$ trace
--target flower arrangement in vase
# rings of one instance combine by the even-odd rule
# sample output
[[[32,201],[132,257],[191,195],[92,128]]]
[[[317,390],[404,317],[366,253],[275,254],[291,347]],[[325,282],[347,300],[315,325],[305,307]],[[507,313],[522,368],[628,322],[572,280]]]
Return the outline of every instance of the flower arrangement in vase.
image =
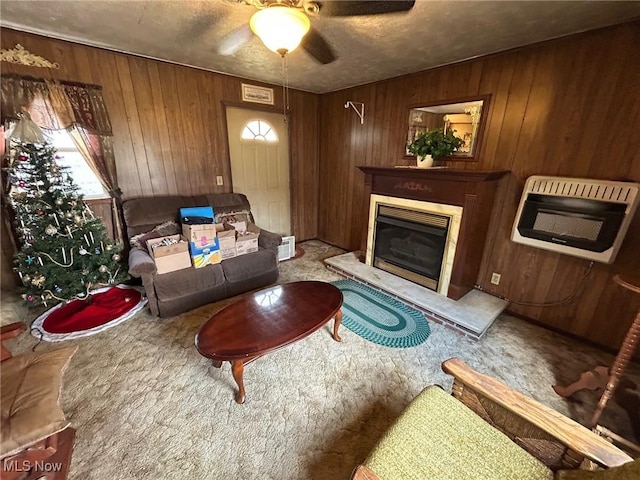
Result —
[[[445,132],[443,128],[439,128],[420,133],[416,137],[408,146],[409,152],[417,157],[417,166],[421,168],[427,168],[432,166],[433,162],[450,155],[464,144],[464,140],[455,136],[452,130]]]

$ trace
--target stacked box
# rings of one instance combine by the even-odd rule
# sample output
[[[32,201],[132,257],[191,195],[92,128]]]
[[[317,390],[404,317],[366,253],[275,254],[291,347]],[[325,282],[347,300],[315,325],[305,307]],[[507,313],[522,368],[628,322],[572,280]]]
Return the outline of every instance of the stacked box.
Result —
[[[206,244],[202,244],[198,242],[189,242],[189,249],[191,256],[191,260],[195,268],[201,268],[211,264],[219,264],[222,260],[219,243],[219,239],[216,237],[212,243]]]
[[[182,234],[188,240],[186,241],[202,244],[209,244],[214,242],[217,235],[216,225],[214,224],[190,225],[184,224],[182,226]]]
[[[207,265],[220,263],[222,259],[220,249],[219,240],[217,237],[216,227],[213,223],[213,210],[211,206],[205,207],[189,207],[180,209],[180,217],[182,221],[187,217],[200,217],[210,219],[212,223],[196,224],[196,225],[182,223],[182,230],[183,234],[189,243],[189,249],[191,256],[191,260],[195,268],[201,268]]]
[[[216,233],[219,243],[222,260],[235,257],[236,255],[236,230],[229,224],[216,224]]]
[[[236,252],[238,256],[258,251],[258,239],[260,231],[259,227],[252,223],[248,223],[245,232],[238,232],[236,240]]]
[[[163,237],[151,239],[147,241],[147,248],[156,265],[157,271],[157,275],[191,267],[191,259],[189,255],[189,251],[188,242],[178,234]],[[166,238],[174,240],[178,240],[178,243],[164,246],[157,246],[154,250],[153,246],[163,242]]]

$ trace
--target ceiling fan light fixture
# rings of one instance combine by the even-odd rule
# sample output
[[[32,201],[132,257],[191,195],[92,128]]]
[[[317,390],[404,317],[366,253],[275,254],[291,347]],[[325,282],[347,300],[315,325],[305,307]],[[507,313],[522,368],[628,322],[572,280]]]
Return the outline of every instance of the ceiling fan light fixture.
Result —
[[[253,15],[250,20],[250,28],[262,41],[266,47],[273,51],[282,55],[289,53],[299,46],[302,39],[310,29],[310,21],[307,15],[303,12],[297,9],[288,7],[283,5],[276,4],[270,7],[260,10]]]

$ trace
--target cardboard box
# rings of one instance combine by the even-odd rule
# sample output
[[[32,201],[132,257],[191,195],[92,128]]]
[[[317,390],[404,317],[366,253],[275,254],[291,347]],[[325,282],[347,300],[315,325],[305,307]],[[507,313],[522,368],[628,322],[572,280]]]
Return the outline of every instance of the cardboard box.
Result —
[[[216,232],[219,243],[221,256],[222,260],[235,257],[236,255],[236,230],[229,224],[216,224]]]
[[[247,224],[244,220],[239,222],[229,222],[229,226],[230,225],[237,231],[241,233],[245,233],[247,229]]]
[[[219,239],[216,237],[212,243],[203,245],[199,243],[189,242],[189,249],[191,256],[191,262],[195,268],[201,268],[211,264],[218,264],[222,261],[219,243]]]
[[[165,237],[151,239],[147,241],[147,248],[156,265],[158,275],[159,274],[167,273],[178,270],[191,267],[191,259],[189,253],[189,244],[178,234]],[[162,242],[166,238],[177,239],[179,242],[171,245],[163,246],[159,246],[154,249],[152,246]]]
[[[217,236],[215,224],[190,225],[184,224],[182,226],[182,235],[190,242],[199,243],[197,244],[204,245],[214,243],[216,236]]]
[[[258,239],[260,231],[259,227],[252,223],[248,223],[247,226],[246,232],[243,234],[239,232],[236,239],[236,252],[238,256],[258,251]]]

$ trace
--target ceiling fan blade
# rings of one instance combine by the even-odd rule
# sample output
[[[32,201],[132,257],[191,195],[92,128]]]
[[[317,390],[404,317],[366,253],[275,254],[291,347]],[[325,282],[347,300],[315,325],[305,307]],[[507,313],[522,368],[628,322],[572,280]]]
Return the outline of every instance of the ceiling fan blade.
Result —
[[[347,16],[383,14],[408,11],[412,9],[416,0],[388,0],[384,1],[380,0],[361,1],[353,0],[327,0],[318,2],[320,8],[319,13],[324,16]]]
[[[217,51],[220,55],[226,56],[233,55],[245,44],[252,38],[253,34],[248,24],[243,24],[243,25],[233,30],[224,37],[218,46]]]
[[[329,64],[336,60],[336,57],[331,47],[321,34],[317,32],[318,31],[313,28],[312,27],[302,40],[301,47],[317,61],[322,64]]]

